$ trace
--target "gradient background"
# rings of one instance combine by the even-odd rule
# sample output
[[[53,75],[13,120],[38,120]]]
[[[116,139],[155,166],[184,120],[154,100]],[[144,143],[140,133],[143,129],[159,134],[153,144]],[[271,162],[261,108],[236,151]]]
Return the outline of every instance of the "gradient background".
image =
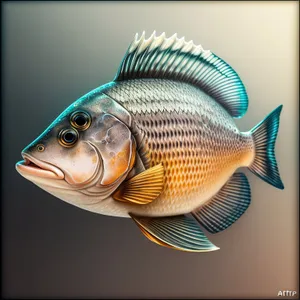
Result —
[[[116,2],[58,3],[4,2],[2,6],[3,60],[2,137],[3,141],[2,172],[2,284],[4,297],[141,297],[254,298],[275,298],[280,290],[297,290],[298,282],[298,151],[298,2],[161,2]],[[50,122],[72,102],[92,89],[112,80],[123,56],[135,33],[145,30],[150,35],[154,29],[159,33],[165,31],[169,36],[176,32],[214,52],[230,64],[240,75],[247,89],[250,101],[248,112],[237,124],[241,130],[249,130],[281,103],[283,107],[276,154],[285,190],[281,191],[267,184],[246,170],[252,189],[252,203],[244,215],[228,230],[208,237],[222,250],[210,253],[185,253],[157,246],[146,239],[131,220],[97,215],[72,206],[48,194],[20,176],[15,170],[15,163],[21,159],[20,151],[47,127]]]

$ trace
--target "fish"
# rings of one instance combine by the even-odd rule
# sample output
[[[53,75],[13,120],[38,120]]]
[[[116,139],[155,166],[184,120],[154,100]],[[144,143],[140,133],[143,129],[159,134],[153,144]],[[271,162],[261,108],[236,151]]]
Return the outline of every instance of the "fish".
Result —
[[[279,189],[284,189],[275,157],[275,144],[278,132],[282,105],[278,106],[259,123],[247,132],[241,132],[237,127],[234,120],[243,117],[248,108],[248,96],[245,86],[236,71],[225,61],[209,50],[204,50],[202,46],[174,35],[167,37],[165,33],[157,35],[155,30],[147,39],[144,31],[140,37],[137,33],[129,46],[113,80],[83,95],[69,106],[32,142],[21,151],[23,160],[16,163],[16,169],[23,177],[54,196],[70,204],[91,212],[109,216],[131,218],[140,230],[150,241],[166,248],[189,252],[208,252],[220,249],[206,236],[223,231],[231,226],[245,213],[251,202],[251,191],[247,176],[238,168],[246,168],[266,182]]]

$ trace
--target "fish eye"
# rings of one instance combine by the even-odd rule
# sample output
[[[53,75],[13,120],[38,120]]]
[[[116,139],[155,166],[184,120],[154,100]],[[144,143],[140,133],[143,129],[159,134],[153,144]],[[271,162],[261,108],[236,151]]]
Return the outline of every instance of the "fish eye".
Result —
[[[43,152],[45,150],[45,146],[42,144],[38,144],[36,147],[39,152]]]
[[[71,147],[77,142],[78,138],[78,134],[77,130],[73,129],[64,129],[60,131],[59,136],[59,142],[62,146],[67,147]]]
[[[91,123],[91,118],[89,114],[83,111],[78,111],[71,114],[70,121],[71,125],[77,129],[82,131],[88,129]]]

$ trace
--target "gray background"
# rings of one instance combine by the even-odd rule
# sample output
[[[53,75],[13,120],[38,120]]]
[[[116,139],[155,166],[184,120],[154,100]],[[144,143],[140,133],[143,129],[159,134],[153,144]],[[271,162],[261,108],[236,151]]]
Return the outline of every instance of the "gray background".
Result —
[[[298,290],[298,203],[297,199],[298,181],[297,133],[298,123],[298,2],[292,2],[155,2],[85,2],[37,3],[5,2],[2,6],[3,80],[2,125],[3,152],[1,167],[3,172],[2,193],[3,238],[2,243],[2,272],[3,296],[10,297],[224,297],[255,297],[259,298],[276,297],[279,290]],[[154,29],[159,33],[165,31],[169,36],[176,32],[214,52],[230,64],[240,75],[246,86],[250,100],[248,114],[236,122],[241,130],[249,130],[277,106],[283,104],[282,116],[276,148],[276,154],[285,190],[277,190],[246,170],[252,189],[252,203],[246,213],[227,231],[209,237],[221,250],[211,253],[185,253],[157,246],[146,239],[131,220],[97,215],[67,204],[45,192],[20,176],[15,170],[14,164],[21,159],[20,151],[47,127],[50,122],[72,102],[92,89],[112,80],[120,62],[135,33],[145,30],[150,35]]]

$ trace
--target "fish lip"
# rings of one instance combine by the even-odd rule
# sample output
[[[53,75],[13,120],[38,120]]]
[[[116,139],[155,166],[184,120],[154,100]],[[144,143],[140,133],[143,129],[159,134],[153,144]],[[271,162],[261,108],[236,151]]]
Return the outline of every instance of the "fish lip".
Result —
[[[21,153],[21,154],[24,159],[23,161],[19,161],[16,165],[16,168],[18,172],[22,175],[32,175],[38,177],[48,178],[53,179],[64,179],[64,174],[60,169],[55,166],[45,162],[37,159],[30,155],[25,153]]]

